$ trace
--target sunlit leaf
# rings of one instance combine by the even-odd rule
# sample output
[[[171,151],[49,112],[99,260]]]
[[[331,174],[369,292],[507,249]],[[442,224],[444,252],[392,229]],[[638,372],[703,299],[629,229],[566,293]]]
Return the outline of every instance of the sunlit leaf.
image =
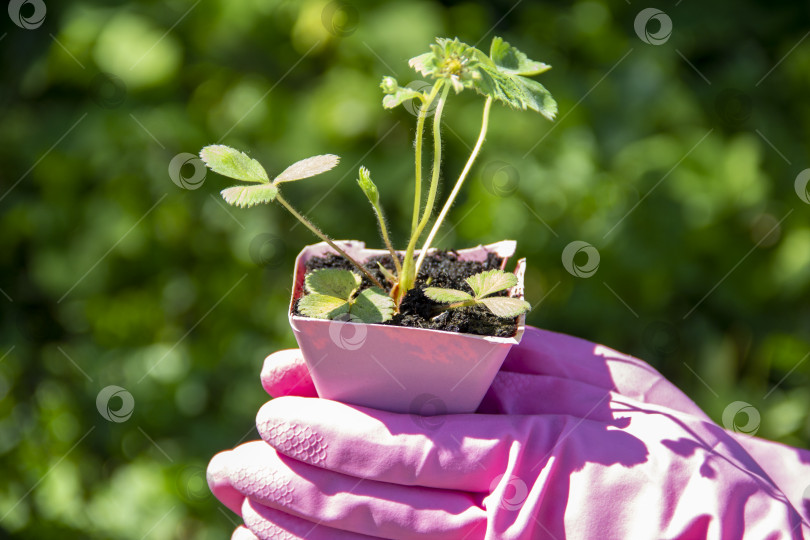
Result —
[[[423,98],[423,93],[407,87],[398,87],[393,93],[385,95],[382,102],[384,108],[389,109],[394,108],[404,102],[413,99],[419,99]]]
[[[410,59],[408,63],[410,67],[419,73],[424,76],[431,76],[435,73],[436,56],[434,50],[417,56]]]
[[[558,110],[557,104],[549,91],[541,84],[533,80],[520,77],[523,87],[523,94],[524,102],[528,108],[540,113],[549,120],[554,120]]]
[[[465,280],[475,293],[475,297],[479,299],[492,294],[506,289],[515,286],[518,281],[515,274],[496,269],[482,272],[469,277]]]
[[[200,157],[207,166],[216,173],[238,180],[260,183],[268,183],[269,179],[267,173],[260,163],[244,153],[230,147],[222,145],[211,145],[203,148],[200,153]]]
[[[309,294],[300,299],[298,304],[298,308],[300,312],[309,317],[324,319],[333,319],[338,315],[349,312],[349,305],[348,301],[332,296],[314,293],[316,294]]]
[[[548,91],[540,83],[521,76],[505,73],[493,66],[482,65],[478,68],[482,77],[475,84],[476,90],[483,94],[517,109],[524,110],[528,108],[537,111],[547,118],[552,119],[556,116],[557,108],[556,102]]]
[[[352,303],[350,310],[351,315],[355,316],[365,323],[380,323],[391,319],[396,306],[392,298],[382,290],[376,287],[372,287],[362,291]]]
[[[429,298],[437,302],[446,303],[463,302],[473,300],[473,297],[469,294],[465,292],[457,290],[444,288],[428,287],[423,290],[424,294]]]
[[[522,96],[522,91],[520,86],[517,82],[514,77],[501,72],[496,66],[481,65],[478,69],[481,76],[475,83],[475,89],[480,93],[484,95],[489,96],[510,106],[517,109],[525,110],[526,106]]]
[[[498,317],[507,318],[514,318],[532,309],[529,303],[521,299],[508,297],[490,297],[479,300],[483,304]]]
[[[523,53],[499,37],[494,37],[491,44],[490,57],[500,71],[509,74],[528,76],[536,75],[549,70],[551,66],[541,62],[531,60]]]
[[[225,201],[232,205],[245,208],[259,204],[273,201],[279,190],[273,185],[268,183],[259,185],[243,185],[230,187],[221,191],[221,195]]]
[[[314,176],[330,170],[338,164],[340,159],[337,155],[328,154],[324,155],[318,155],[301,160],[293,164],[286,169],[274,179],[274,183],[288,182],[302,179]]]
[[[362,279],[360,275],[348,270],[340,269],[326,268],[312,271],[305,276],[305,287],[308,292],[331,296],[345,300],[349,300],[354,293],[360,286]]]

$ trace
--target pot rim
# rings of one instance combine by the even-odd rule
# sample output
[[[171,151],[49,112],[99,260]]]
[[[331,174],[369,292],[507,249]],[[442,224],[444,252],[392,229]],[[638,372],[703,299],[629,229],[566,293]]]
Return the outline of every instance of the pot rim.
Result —
[[[509,337],[502,337],[472,334],[442,330],[364,322],[341,321],[341,324],[346,324],[372,326],[386,326],[404,332],[427,332],[443,334],[450,336],[463,336],[469,339],[478,339],[493,343],[500,343],[517,344],[521,341],[525,328],[526,313],[518,317],[516,334]],[[289,323],[295,330],[297,321],[307,324],[331,324],[335,321],[294,315],[293,311],[298,292],[304,289],[296,286],[298,279],[298,273],[302,256],[307,249],[318,247],[334,254],[338,253],[325,242],[321,242],[306,246],[300,251],[295,260],[291,298],[288,314]],[[504,240],[503,241],[461,249],[452,251],[459,253],[481,249],[497,253],[507,261],[514,253],[516,246],[516,240]],[[336,240],[335,243],[348,250],[362,250],[368,255],[359,262],[363,262],[373,256],[389,254],[388,249],[367,249],[364,241],[350,240]],[[514,272],[518,278],[518,284],[509,290],[510,294],[517,293],[515,297],[524,298],[524,277],[526,262],[525,257],[517,260]],[[437,248],[431,248],[428,253],[435,252]],[[403,250],[398,250],[397,254],[403,254]],[[416,250],[415,255],[419,254],[420,250]]]

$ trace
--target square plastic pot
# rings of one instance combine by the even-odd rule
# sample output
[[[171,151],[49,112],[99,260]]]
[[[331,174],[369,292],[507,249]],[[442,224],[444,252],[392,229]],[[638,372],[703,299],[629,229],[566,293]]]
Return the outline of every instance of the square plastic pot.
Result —
[[[319,395],[322,398],[389,411],[424,415],[475,412],[511,347],[519,343],[524,332],[525,314],[519,318],[516,336],[506,338],[465,334],[436,330],[337,320],[333,321],[293,315],[296,300],[302,296],[306,262],[311,258],[336,252],[325,243],[304,247],[296,259],[289,321]],[[506,260],[514,254],[516,244],[513,240],[457,251],[462,260],[485,261],[489,253],[495,253]],[[387,250],[370,250],[360,241],[340,241],[339,245],[357,260],[363,262],[370,257],[387,254]],[[515,265],[518,284],[509,291],[510,296],[523,298],[524,258]]]

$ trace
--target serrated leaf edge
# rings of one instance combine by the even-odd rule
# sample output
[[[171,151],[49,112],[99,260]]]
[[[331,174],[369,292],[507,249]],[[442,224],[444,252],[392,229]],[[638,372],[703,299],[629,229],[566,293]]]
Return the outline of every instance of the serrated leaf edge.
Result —
[[[260,204],[273,201],[278,191],[274,185],[269,183],[263,183],[261,184],[244,184],[232,186],[221,190],[220,194],[228,204],[242,208],[248,208]],[[245,200],[245,196],[252,191],[261,191],[268,190],[272,191],[272,195],[264,200]],[[239,195],[233,201],[229,200],[229,194],[240,191]]]
[[[270,183],[270,179],[261,163],[254,159],[244,152],[226,145],[215,144],[217,145],[209,145],[202,148],[199,155],[201,159],[208,168],[214,172],[223,176],[237,180],[261,184],[265,184]],[[216,150],[221,149],[227,150],[230,153],[236,153],[247,159],[252,164],[258,167],[261,173],[261,177],[257,179],[253,177],[249,178],[245,178],[242,176],[233,176],[217,170],[218,164],[213,162],[209,153],[218,151]]]
[[[432,300],[441,303],[447,303],[462,302],[474,300],[474,297],[468,293],[455,289],[432,287],[423,288],[423,293]],[[458,295],[458,297],[447,300],[441,298],[440,295],[445,292],[453,293]]]
[[[517,276],[513,273],[497,269],[490,269],[465,278],[465,282],[473,291],[476,299],[481,299],[501,291],[514,287],[518,281]],[[509,279],[509,283],[502,286],[498,285],[499,288],[493,289],[483,293],[479,290],[476,290],[474,278],[479,278],[479,282],[484,282],[491,276],[502,276]]]
[[[530,304],[526,301],[518,298],[508,297],[487,297],[479,300],[480,303],[487,307],[487,309],[497,316],[503,318],[513,318],[521,315],[531,310]],[[520,302],[522,307],[521,309],[517,309],[517,305],[515,305],[516,310],[512,311],[502,312],[503,314],[498,313],[491,306],[492,303],[498,304],[509,303],[511,302]]]
[[[356,293],[362,283],[362,277],[358,274],[350,270],[335,268],[320,268],[307,273],[304,278],[304,289],[310,294],[319,294],[325,296],[330,296],[349,302]],[[317,291],[313,286],[311,280],[324,272],[345,273],[351,274],[355,281],[355,285],[349,294],[347,298],[344,298]]]

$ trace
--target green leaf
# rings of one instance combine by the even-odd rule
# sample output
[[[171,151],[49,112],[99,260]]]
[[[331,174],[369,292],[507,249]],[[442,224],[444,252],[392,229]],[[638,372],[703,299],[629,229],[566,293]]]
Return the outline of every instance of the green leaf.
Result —
[[[465,280],[475,293],[476,300],[516,285],[518,281],[515,274],[496,269],[482,272],[469,277]]]
[[[549,91],[541,84],[533,80],[520,77],[523,87],[523,92],[524,102],[528,108],[540,113],[549,120],[554,120],[558,110],[557,104]]]
[[[373,206],[377,207],[379,200],[379,193],[377,187],[371,179],[370,173],[366,167],[361,166],[359,170],[358,183],[362,190]]]
[[[491,97],[519,110],[531,109],[540,113],[548,119],[553,120],[557,112],[557,104],[547,89],[537,82],[519,75],[503,71],[488,58],[485,57],[475,63],[475,72],[476,76],[472,78],[472,87],[480,94]]]
[[[243,185],[230,187],[221,191],[221,195],[228,204],[245,208],[258,204],[265,203],[273,201],[279,190],[273,185],[268,183],[259,185]]]
[[[433,76],[436,69],[436,54],[432,49],[431,52],[424,53],[410,59],[408,63],[410,67],[419,73],[424,76]]]
[[[318,155],[301,160],[288,167],[274,179],[274,183],[279,183],[293,181],[311,177],[333,169],[339,162],[339,156],[330,154]]]
[[[305,278],[305,287],[308,292],[335,297],[343,300],[348,301],[361,284],[362,280],[361,276],[349,270],[328,268],[315,270],[307,274]]]
[[[475,83],[476,90],[483,95],[491,96],[496,100],[501,101],[514,108],[524,110],[528,108],[536,111],[552,121],[557,114],[557,104],[547,89],[537,82],[518,75],[513,75],[502,72],[493,66],[482,65],[478,67],[481,77]]]
[[[324,319],[333,319],[340,314],[347,313],[350,306],[348,301],[333,296],[318,294],[309,294],[300,299],[298,304],[298,308],[300,312],[309,317]]]
[[[481,298],[480,303],[484,304],[488,309],[498,317],[507,318],[514,318],[532,309],[529,303],[518,298],[504,297]]]
[[[384,96],[382,103],[384,108],[391,109],[396,107],[406,101],[419,98],[421,101],[424,97],[422,93],[411,88],[405,87],[398,87],[391,93]]]
[[[432,287],[428,287],[423,290],[424,294],[429,298],[437,302],[444,303],[464,302],[473,300],[473,297],[469,294],[462,291],[451,289]]]
[[[378,287],[372,287],[362,291],[352,303],[349,312],[352,315],[357,317],[365,323],[371,324],[384,322],[391,319],[396,306],[392,298]]]
[[[489,96],[510,106],[517,109],[525,110],[526,106],[522,96],[523,92],[515,76],[502,73],[495,65],[482,65],[477,69],[481,76],[476,82],[474,87],[480,93],[484,95]]]
[[[244,153],[230,147],[222,145],[211,145],[203,148],[200,153],[200,157],[210,169],[217,173],[234,179],[259,183],[269,183],[269,178],[265,170],[259,162],[251,158]]]
[[[523,53],[499,37],[494,37],[491,44],[490,57],[500,71],[509,74],[528,76],[536,75],[549,70],[551,66],[541,62],[531,60]]]

